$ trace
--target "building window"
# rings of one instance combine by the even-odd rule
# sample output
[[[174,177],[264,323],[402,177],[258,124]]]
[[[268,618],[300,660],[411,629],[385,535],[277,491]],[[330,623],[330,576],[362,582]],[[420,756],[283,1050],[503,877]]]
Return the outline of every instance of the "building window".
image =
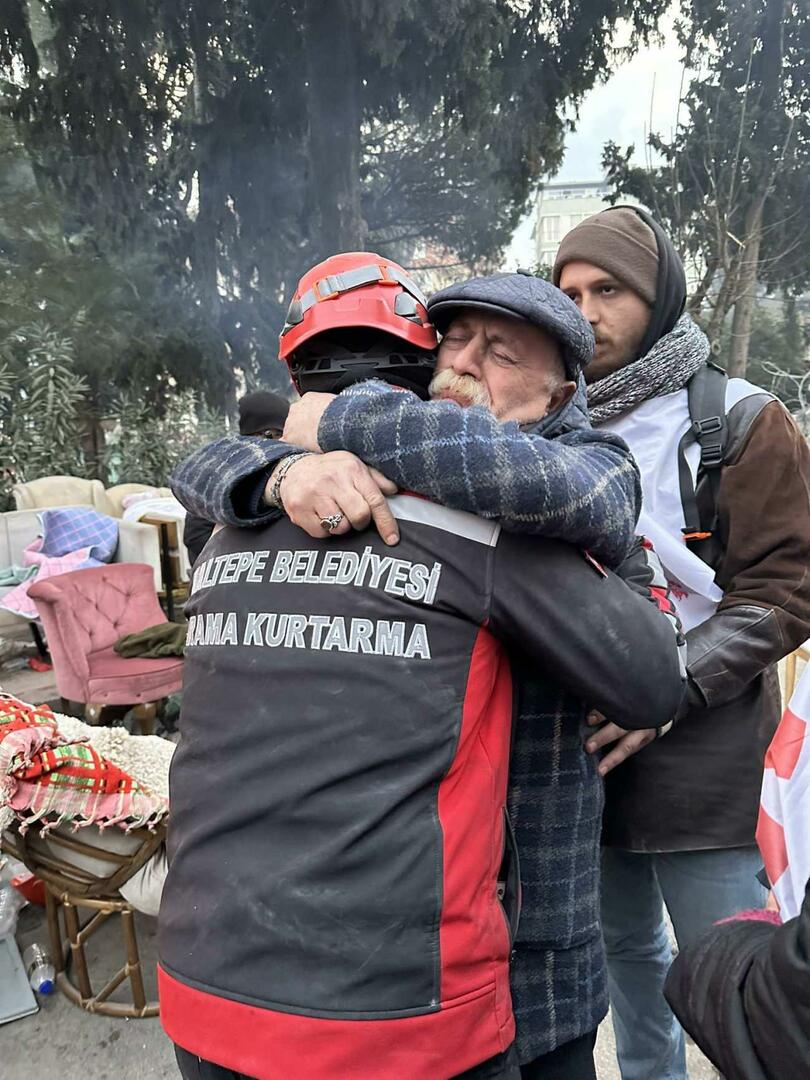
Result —
[[[541,240],[545,243],[553,243],[561,240],[561,219],[560,215],[548,215],[541,218]]]

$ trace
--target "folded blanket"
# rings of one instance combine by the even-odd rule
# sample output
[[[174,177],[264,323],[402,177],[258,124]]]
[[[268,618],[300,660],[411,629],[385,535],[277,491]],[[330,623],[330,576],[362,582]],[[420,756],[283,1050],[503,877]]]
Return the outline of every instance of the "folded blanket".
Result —
[[[43,833],[63,822],[70,821],[75,827],[96,824],[103,828],[115,823],[128,830],[140,826],[154,827],[168,812],[168,796],[152,791],[91,744],[82,734],[70,738],[62,728],[69,728],[46,706],[31,706],[8,694],[0,694],[0,832],[16,817],[24,830],[34,822],[44,821]]]
[[[40,550],[45,556],[63,556],[81,549],[89,548],[89,558],[99,563],[108,563],[113,559],[118,542],[118,520],[88,507],[67,507],[44,510],[40,515],[42,526],[42,544]]]
[[[20,584],[37,574],[37,566],[30,566],[22,567],[12,566],[6,568],[0,569],[0,588],[6,588]]]
[[[186,511],[182,504],[173,496],[165,497],[153,494],[146,498],[138,498],[127,505],[122,516],[125,521],[138,521],[147,516],[155,516],[163,519],[181,522],[185,521]]]
[[[23,560],[35,570],[36,574],[9,591],[0,600],[0,606],[11,613],[32,620],[38,619],[39,614],[35,604],[28,594],[34,580],[39,580],[92,566],[101,565],[89,557],[90,548],[81,549],[62,556],[46,556],[41,551],[42,539],[40,538],[31,543],[24,551]]]
[[[182,656],[188,627],[186,623],[165,622],[125,636],[118,640],[114,645],[115,652],[125,658],[140,657],[158,658],[168,656]]]

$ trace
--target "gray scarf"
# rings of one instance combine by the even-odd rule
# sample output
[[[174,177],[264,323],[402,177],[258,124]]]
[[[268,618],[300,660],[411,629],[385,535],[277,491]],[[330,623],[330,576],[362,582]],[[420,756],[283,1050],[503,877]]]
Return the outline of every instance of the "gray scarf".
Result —
[[[645,400],[674,392],[684,387],[695,372],[709,359],[710,347],[707,337],[688,314],[683,314],[670,332],[658,340],[646,355],[588,386],[588,405],[592,422],[597,425],[624,413]]]

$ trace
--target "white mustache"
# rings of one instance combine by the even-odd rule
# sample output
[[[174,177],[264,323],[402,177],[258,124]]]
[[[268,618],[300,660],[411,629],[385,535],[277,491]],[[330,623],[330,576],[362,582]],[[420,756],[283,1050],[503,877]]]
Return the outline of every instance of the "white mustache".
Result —
[[[448,368],[434,376],[429,386],[429,393],[431,398],[439,397],[443,392],[448,392],[464,400],[474,406],[482,406],[487,408],[491,407],[491,398],[485,386],[471,375],[458,375]]]

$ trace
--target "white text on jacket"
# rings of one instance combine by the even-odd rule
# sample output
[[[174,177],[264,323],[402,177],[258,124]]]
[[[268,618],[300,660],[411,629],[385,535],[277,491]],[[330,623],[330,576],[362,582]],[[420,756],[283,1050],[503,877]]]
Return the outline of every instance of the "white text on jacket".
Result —
[[[233,645],[294,648],[359,653],[429,660],[431,655],[426,625],[422,623],[408,624],[400,620],[375,620],[315,614],[248,612],[243,624],[234,611],[192,615],[189,620],[185,647]]]
[[[351,551],[329,550],[278,550],[269,572],[267,565],[271,552],[267,550],[237,552],[217,556],[202,563],[194,570],[191,594],[216,585],[235,584],[242,582],[338,585],[349,585],[383,590],[390,594],[429,605],[434,602],[441,575],[442,564],[438,562],[429,565],[377,554],[367,545],[361,554]]]

